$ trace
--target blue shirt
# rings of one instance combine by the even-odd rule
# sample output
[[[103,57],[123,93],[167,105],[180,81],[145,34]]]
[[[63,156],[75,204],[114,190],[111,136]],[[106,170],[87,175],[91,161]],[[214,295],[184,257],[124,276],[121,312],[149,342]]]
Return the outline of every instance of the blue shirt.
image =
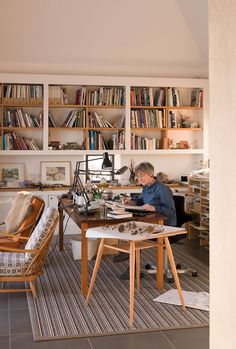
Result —
[[[170,189],[166,185],[159,181],[155,181],[152,185],[148,186],[144,186],[142,191],[141,196],[135,199],[136,204],[140,206],[145,204],[149,204],[156,207],[156,212],[161,213],[164,217],[164,224],[171,226],[176,226],[177,223],[176,216],[175,204],[173,199],[173,195]]]

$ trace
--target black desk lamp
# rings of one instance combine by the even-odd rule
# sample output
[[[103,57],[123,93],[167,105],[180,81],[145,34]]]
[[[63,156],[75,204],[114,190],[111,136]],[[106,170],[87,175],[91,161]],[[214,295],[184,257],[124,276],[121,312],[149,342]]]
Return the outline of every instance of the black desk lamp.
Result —
[[[90,200],[88,196],[81,180],[80,175],[85,174],[87,174],[85,170],[80,169],[80,165],[87,162],[88,161],[92,161],[99,160],[103,159],[102,166],[102,170],[107,170],[110,175],[112,168],[112,163],[110,160],[107,152],[104,152],[102,157],[98,158],[84,160],[82,161],[78,161],[76,164],[76,168],[74,172],[74,179],[72,187],[70,191],[69,192],[69,198],[72,198],[74,194],[75,195],[79,195],[83,197],[85,202],[84,206],[85,208],[85,212],[88,212],[88,208],[90,205]],[[124,166],[120,169],[113,173],[119,175],[123,174],[128,168],[127,166]],[[94,174],[93,171],[90,171],[89,174]]]

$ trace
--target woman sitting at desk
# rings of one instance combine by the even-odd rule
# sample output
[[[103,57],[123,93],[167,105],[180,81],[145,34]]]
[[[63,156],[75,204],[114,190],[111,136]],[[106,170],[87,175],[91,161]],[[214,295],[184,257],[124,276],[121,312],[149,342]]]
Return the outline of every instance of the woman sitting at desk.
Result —
[[[153,212],[158,212],[163,215],[164,219],[164,224],[171,226],[176,226],[176,217],[175,204],[173,198],[172,192],[166,185],[159,181],[154,177],[154,168],[152,164],[148,162],[141,162],[135,169],[135,175],[138,181],[143,187],[141,195],[137,198],[133,200],[123,200],[123,204],[143,206],[145,210]],[[114,262],[122,262],[130,257],[127,253],[121,253],[113,258]],[[128,271],[121,275],[121,279],[125,279],[129,278]]]

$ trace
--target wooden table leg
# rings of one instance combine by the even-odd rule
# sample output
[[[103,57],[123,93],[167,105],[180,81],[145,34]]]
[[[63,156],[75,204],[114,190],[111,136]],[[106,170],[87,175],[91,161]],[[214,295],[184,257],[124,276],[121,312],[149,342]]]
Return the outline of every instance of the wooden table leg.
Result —
[[[135,243],[134,241],[130,241],[130,325],[134,324],[133,323],[134,313],[134,285],[135,267]]]
[[[165,246],[167,251],[167,253],[171,268],[175,282],[178,292],[181,302],[183,309],[185,309],[185,304],[182,292],[181,286],[179,280],[178,274],[176,268],[174,259],[171,247],[169,241],[168,237],[164,237]]]
[[[164,256],[163,251],[163,238],[158,238],[157,241],[158,241],[157,252],[157,262],[156,285],[158,289],[163,289],[163,271],[164,265],[163,260]]]
[[[135,264],[136,268],[136,285],[138,292],[140,288],[140,249],[137,249],[135,252],[136,256],[136,260]]]
[[[100,243],[96,259],[95,265],[93,271],[92,277],[91,279],[89,288],[86,299],[86,303],[88,304],[90,296],[93,290],[97,273],[100,265],[103,253],[104,247],[104,243],[105,239],[103,238],[102,238]]]
[[[82,249],[81,258],[81,287],[82,293],[85,297],[87,295],[88,287],[88,268],[87,264],[88,260],[87,241],[86,235],[87,227],[87,223],[82,223],[81,226],[81,251]]]
[[[58,205],[59,217],[59,229],[58,233],[59,239],[59,251],[63,251],[64,245],[63,227],[63,209],[62,209],[60,204]]]

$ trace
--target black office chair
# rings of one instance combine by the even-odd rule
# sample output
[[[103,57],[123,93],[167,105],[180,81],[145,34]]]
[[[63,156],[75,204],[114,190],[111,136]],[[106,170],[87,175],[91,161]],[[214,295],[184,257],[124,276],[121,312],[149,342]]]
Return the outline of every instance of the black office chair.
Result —
[[[177,227],[182,227],[182,225],[188,222],[193,221],[199,219],[199,215],[197,214],[192,214],[186,213],[185,208],[185,200],[184,196],[178,195],[174,195],[173,198],[175,203],[177,222]],[[167,254],[165,250],[164,253],[164,271],[165,277],[168,282],[173,282],[174,280],[171,272],[168,267],[168,263]],[[188,234],[182,234],[171,237],[169,237],[169,240],[170,244],[177,243],[181,244],[181,240],[186,239],[187,235]],[[177,272],[181,273],[190,272],[191,272],[192,276],[196,277],[198,273],[194,270],[190,269],[184,269],[186,270],[181,269],[181,265],[177,263],[176,268],[177,266]]]

